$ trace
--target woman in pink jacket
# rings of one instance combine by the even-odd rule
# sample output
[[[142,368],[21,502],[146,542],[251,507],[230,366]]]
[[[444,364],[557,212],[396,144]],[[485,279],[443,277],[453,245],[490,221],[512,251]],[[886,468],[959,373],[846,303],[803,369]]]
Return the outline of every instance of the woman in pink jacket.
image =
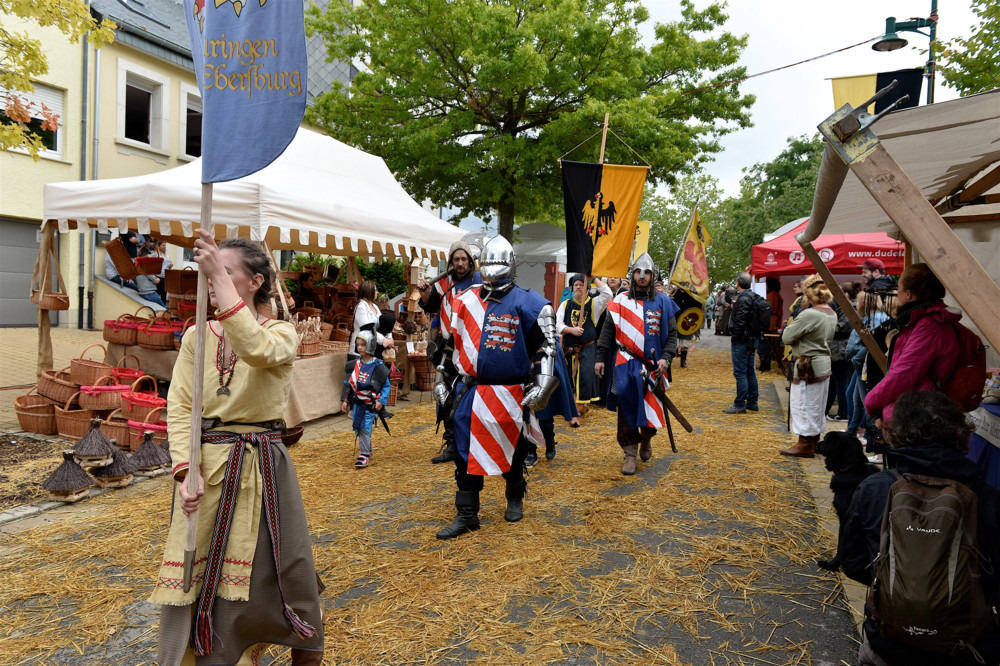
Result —
[[[904,392],[914,390],[934,390],[951,376],[957,363],[958,351],[957,332],[952,324],[961,319],[961,314],[949,310],[942,301],[946,289],[925,263],[916,263],[905,269],[899,281],[897,325],[898,331],[889,344],[889,366],[885,377],[866,395],[865,408],[872,417],[886,421],[891,420],[893,403]]]

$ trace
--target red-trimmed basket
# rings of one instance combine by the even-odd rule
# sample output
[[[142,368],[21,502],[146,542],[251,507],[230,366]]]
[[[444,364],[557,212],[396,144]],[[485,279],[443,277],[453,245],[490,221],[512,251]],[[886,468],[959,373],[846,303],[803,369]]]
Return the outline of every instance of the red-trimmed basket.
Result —
[[[164,318],[159,318],[151,322],[140,326],[137,332],[137,344],[141,347],[154,350],[174,350],[174,331],[183,330],[183,325]]]
[[[43,371],[38,382],[38,393],[55,404],[63,404],[75,394],[79,390],[77,385],[72,382],[68,366],[59,371],[51,370]]]
[[[130,450],[130,437],[129,420],[121,416],[121,409],[116,409],[101,424],[100,429],[108,438],[113,440],[122,450]]]
[[[79,403],[82,408],[102,411],[119,409],[121,403],[121,393],[130,390],[130,385],[122,384],[112,384],[113,378],[110,374],[102,377],[94,385],[85,385],[80,387]]]
[[[148,431],[153,433],[153,441],[158,445],[162,445],[167,439],[167,422],[158,418],[163,408],[158,408],[150,411],[146,418],[141,420],[129,419],[128,424],[129,430],[128,447],[131,452],[135,452],[141,444],[143,439],[144,433]]]
[[[156,392],[156,380],[148,375],[140,378],[133,383],[129,391],[121,393],[121,408],[123,416],[131,420],[142,421],[152,410],[166,408],[167,401],[159,396]],[[136,390],[147,380],[152,383],[153,388],[152,392],[144,392]]]
[[[81,353],[80,357],[70,360],[70,378],[73,383],[79,386],[96,384],[99,379],[110,374],[113,367],[106,363],[107,357],[107,351],[105,347],[97,342],[86,347]],[[83,358],[87,351],[95,346],[101,349],[104,355],[101,362],[90,359]]]
[[[110,343],[125,345],[136,345],[136,331],[138,327],[134,314],[121,314],[116,320],[104,320],[103,339]]]
[[[135,261],[137,273],[143,275],[157,275],[161,272],[164,259],[160,254],[154,243],[148,243],[140,249],[140,253],[146,248],[151,248],[156,252],[156,256],[136,256]]]
[[[134,355],[130,354],[125,354],[118,362],[116,366],[112,369],[111,373],[116,382],[120,384],[131,384],[145,375],[140,366],[138,358]],[[136,368],[133,369],[123,365],[128,358],[132,358],[136,363]]]
[[[43,396],[37,394],[37,386],[31,389],[28,393],[14,398],[14,406],[20,428],[25,431],[41,434],[51,435],[57,433],[57,427],[55,419],[54,405]],[[33,391],[37,395],[32,395]]]

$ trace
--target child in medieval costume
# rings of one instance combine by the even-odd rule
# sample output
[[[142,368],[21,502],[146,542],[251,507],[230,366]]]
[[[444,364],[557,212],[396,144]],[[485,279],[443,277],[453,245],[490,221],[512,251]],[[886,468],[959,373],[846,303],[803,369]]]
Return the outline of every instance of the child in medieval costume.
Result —
[[[151,601],[161,604],[157,662],[163,666],[251,663],[269,644],[291,646],[291,664],[321,664],[324,640],[317,578],[304,508],[294,467],[281,438],[298,338],[291,323],[270,320],[257,310],[270,301],[274,275],[269,256],[256,244],[244,239],[228,239],[219,247],[208,232],[200,228],[195,245],[195,260],[208,277],[210,302],[216,309],[216,320],[207,324],[201,413],[193,413],[195,334],[184,335],[171,380],[167,421],[175,486],[174,507],[164,553]],[[186,517],[197,510],[197,538],[189,591],[183,589]],[[191,419],[202,418],[201,462],[198,469],[188,469]],[[187,473],[198,474],[197,492],[189,493]]]
[[[391,388],[389,380],[390,369],[379,359],[373,356],[371,352],[375,347],[373,333],[365,330],[358,333],[356,340],[356,351],[360,358],[349,360],[345,370],[345,378],[341,409],[345,412],[352,408],[352,424],[359,446],[359,455],[354,465],[358,470],[367,467],[370,463],[373,453],[371,440],[373,425],[380,411],[385,419],[383,408],[387,401]]]

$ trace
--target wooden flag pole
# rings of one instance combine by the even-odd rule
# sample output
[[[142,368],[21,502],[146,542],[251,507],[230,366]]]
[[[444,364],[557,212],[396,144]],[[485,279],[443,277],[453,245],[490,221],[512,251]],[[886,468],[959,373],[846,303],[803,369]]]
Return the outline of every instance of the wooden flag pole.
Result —
[[[192,387],[189,465],[186,480],[188,492],[192,496],[197,493],[200,473],[204,373],[208,298],[207,277],[205,271],[199,267],[197,288],[194,363]],[[187,516],[183,577],[183,591],[188,592],[191,586],[197,543],[197,509]],[[201,207],[201,227],[208,230],[214,238],[214,226],[212,222],[213,183],[203,183]]]
[[[275,282],[282,307],[285,313],[286,319],[290,320],[291,316],[290,310],[288,306],[284,291],[285,287],[283,283],[284,279],[280,275],[277,264],[267,242],[262,240],[263,247],[270,260],[272,267],[275,271]]]
[[[603,164],[604,160],[605,148],[606,144],[606,140],[608,132],[609,120],[610,113],[608,111],[605,115],[601,144],[599,160],[599,163]]]

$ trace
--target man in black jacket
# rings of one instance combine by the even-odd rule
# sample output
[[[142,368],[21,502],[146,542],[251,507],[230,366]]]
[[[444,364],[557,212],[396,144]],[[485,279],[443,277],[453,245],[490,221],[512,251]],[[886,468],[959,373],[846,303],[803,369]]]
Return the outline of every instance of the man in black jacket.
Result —
[[[891,276],[887,274],[885,264],[879,259],[873,258],[865,261],[859,268],[861,268],[863,285],[865,289],[878,291],[883,290],[895,290],[897,286],[895,281]]]
[[[737,279],[737,294],[732,310],[729,329],[731,334],[731,353],[734,375],[736,379],[737,391],[733,406],[722,411],[726,414],[744,414],[748,410],[758,412],[759,393],[754,361],[759,338],[750,332],[750,324],[754,294],[750,288],[752,283],[750,273],[743,272]]]
[[[1000,570],[1000,492],[982,481],[982,470],[964,455],[973,429],[959,406],[942,393],[934,391],[912,391],[903,394],[895,403],[892,420],[885,426],[885,434],[890,446],[887,456],[890,469],[871,476],[861,483],[855,493],[841,529],[838,549],[842,556],[842,569],[847,576],[865,585],[872,585],[874,568],[873,561],[879,552],[881,526],[890,487],[901,474],[908,473],[951,479],[969,487],[978,496],[977,531],[982,586],[988,606],[997,607]],[[1000,622],[994,609],[992,626],[988,626],[974,643],[974,648],[985,661],[977,661],[969,650],[954,656],[927,654],[887,635],[880,628],[867,604],[865,608],[864,639],[859,656],[859,663],[880,665],[925,664],[943,665],[1000,664]]]

